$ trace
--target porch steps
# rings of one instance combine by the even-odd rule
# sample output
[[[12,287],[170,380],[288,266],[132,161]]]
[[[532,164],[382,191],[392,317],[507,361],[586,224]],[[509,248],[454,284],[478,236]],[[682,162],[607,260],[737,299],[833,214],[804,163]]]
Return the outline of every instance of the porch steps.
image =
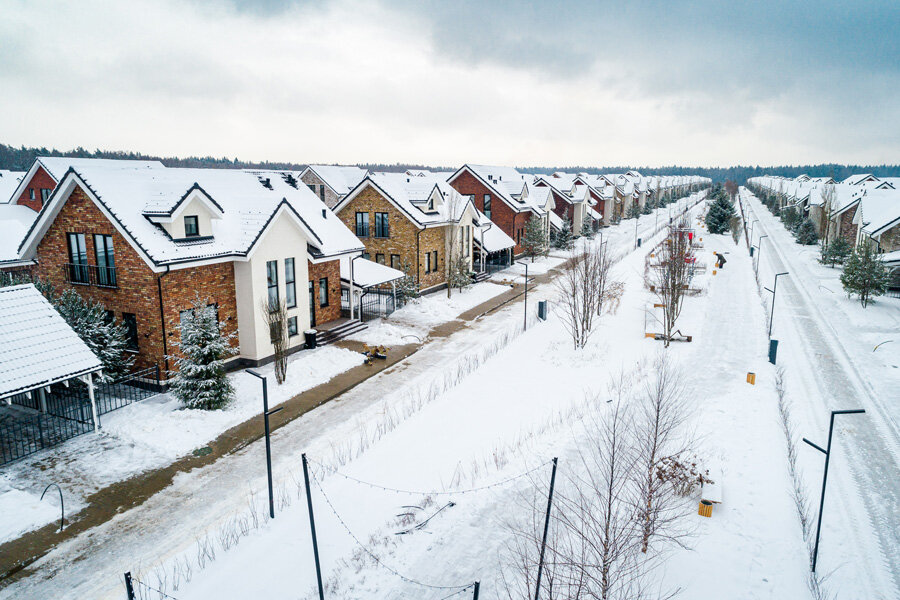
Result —
[[[472,278],[474,283],[477,283],[485,281],[489,279],[491,275],[488,271],[481,271],[473,274]]]
[[[323,346],[328,345],[355,333],[366,329],[368,326],[360,320],[349,320],[339,325],[328,330],[318,331],[316,340],[317,346]]]

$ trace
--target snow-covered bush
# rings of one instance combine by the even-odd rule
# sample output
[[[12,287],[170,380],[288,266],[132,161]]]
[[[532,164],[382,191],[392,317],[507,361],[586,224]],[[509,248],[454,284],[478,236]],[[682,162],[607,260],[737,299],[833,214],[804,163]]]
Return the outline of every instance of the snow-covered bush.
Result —
[[[796,238],[799,243],[803,245],[812,245],[818,243],[818,235],[816,231],[815,226],[809,217],[805,217],[801,221],[796,233]]]
[[[848,296],[857,295],[864,309],[872,298],[882,295],[886,292],[889,281],[889,272],[879,256],[875,254],[872,244],[864,242],[858,246],[845,262],[843,272],[840,278],[844,289],[848,294]]]

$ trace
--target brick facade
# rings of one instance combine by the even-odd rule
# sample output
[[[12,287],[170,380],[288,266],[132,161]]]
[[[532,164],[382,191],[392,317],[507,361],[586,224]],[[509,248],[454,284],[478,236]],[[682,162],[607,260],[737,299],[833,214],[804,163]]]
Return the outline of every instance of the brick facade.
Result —
[[[70,286],[83,297],[100,302],[121,321],[123,313],[136,314],[138,341],[135,369],[159,365],[162,371],[166,366],[165,354],[176,354],[181,311],[190,308],[197,293],[217,305],[220,321],[224,321],[227,333],[237,331],[237,317],[233,262],[182,269],[156,274],[81,189],[77,186],[37,247],[37,264],[33,270],[36,275],[52,283],[58,291]],[[69,262],[67,236],[69,232],[84,233],[89,264],[96,264],[93,234],[112,235],[113,241],[117,287],[109,288],[66,282],[64,265]],[[164,328],[160,313],[160,292],[162,297]],[[170,361],[169,368],[174,369]]]
[[[47,196],[56,188],[57,183],[42,167],[38,167],[34,175],[30,180],[27,187],[16,201],[17,204],[26,206],[36,211],[40,211],[43,205],[42,196],[42,190],[47,190]]]
[[[478,210],[484,212],[484,194],[491,194],[491,221],[516,242],[514,253],[518,255],[524,252],[523,242],[526,223],[532,213],[528,211],[517,213],[493,191],[468,171],[463,171],[449,184],[461,194],[474,196],[474,204]]]
[[[308,261],[308,281],[313,283],[313,293],[312,304],[314,312],[316,325],[320,325],[340,318],[341,304],[340,260],[335,260],[314,264]],[[321,306],[320,299],[320,281],[323,277],[328,279],[328,306]],[[304,292],[298,291],[298,293],[308,293],[308,289]]]
[[[842,237],[849,243],[851,247],[855,246],[857,237],[857,225],[852,222],[855,216],[858,206],[854,206],[840,215],[838,234]]]
[[[401,271],[407,263],[411,270],[411,274],[419,283],[419,288],[423,290],[446,282],[445,245],[445,227],[437,227],[421,230],[401,211],[369,185],[341,209],[337,216],[352,232],[356,233],[356,212],[368,212],[369,224],[368,236],[357,236],[363,242],[371,260],[375,261],[380,253],[384,255],[384,263],[390,267],[392,253],[399,256]],[[375,238],[375,212],[388,213],[389,238]],[[429,272],[426,272],[426,252],[432,255],[436,250],[438,255],[438,265]]]
[[[329,208],[332,208],[343,198],[337,194],[320,178],[312,171],[308,169],[301,177],[301,182],[312,190]]]

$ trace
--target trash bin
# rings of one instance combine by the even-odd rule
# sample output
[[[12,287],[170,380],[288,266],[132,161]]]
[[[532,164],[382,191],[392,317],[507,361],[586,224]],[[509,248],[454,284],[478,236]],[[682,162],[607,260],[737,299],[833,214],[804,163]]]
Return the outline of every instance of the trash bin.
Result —
[[[778,339],[771,339],[769,346],[769,354],[768,352],[769,361],[772,365],[776,364],[777,349],[778,345]]]
[[[539,301],[538,306],[538,315],[539,319],[546,321],[548,313],[548,301],[544,300],[545,301]]]
[[[641,247],[641,242],[642,242],[641,238],[637,238],[637,247]]]
[[[305,340],[305,344],[307,349],[315,349],[317,346],[317,330],[311,329],[304,331]]]
[[[750,249],[750,256],[753,257],[754,255],[754,246],[751,246]]]

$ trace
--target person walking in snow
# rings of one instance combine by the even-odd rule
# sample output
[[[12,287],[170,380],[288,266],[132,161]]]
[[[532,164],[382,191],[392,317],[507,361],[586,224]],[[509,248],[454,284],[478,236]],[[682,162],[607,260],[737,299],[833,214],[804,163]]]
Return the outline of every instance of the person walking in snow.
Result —
[[[727,262],[723,254],[717,252],[716,254],[717,258],[717,266],[718,270],[723,268],[725,263]]]

